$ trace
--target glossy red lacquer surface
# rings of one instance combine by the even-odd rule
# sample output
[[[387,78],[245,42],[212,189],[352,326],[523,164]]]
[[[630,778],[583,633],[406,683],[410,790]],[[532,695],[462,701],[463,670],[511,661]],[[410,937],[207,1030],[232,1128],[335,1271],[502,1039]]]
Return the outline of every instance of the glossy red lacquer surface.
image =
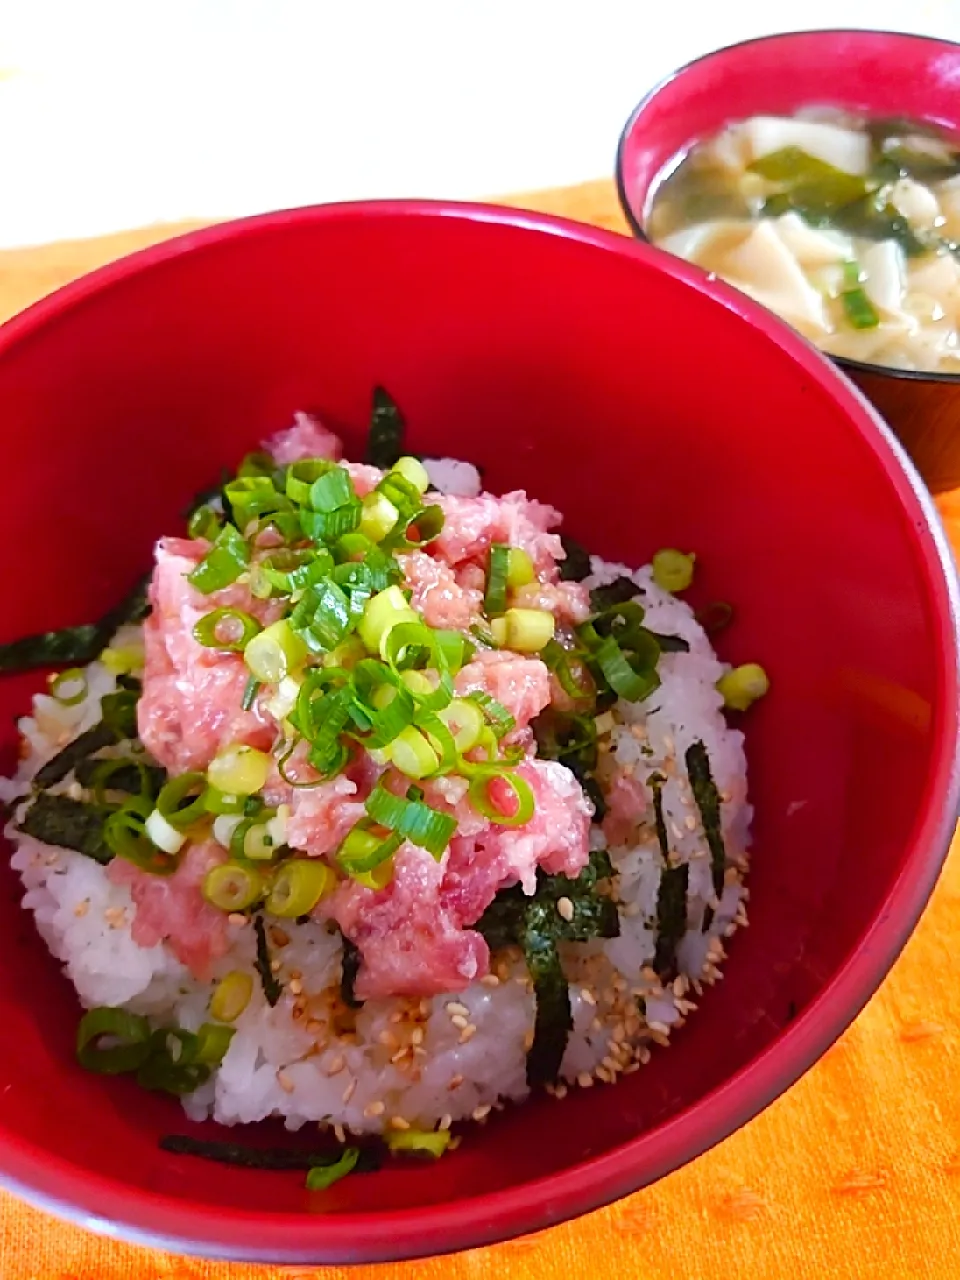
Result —
[[[618,155],[617,176],[623,208],[637,231],[641,231],[654,184],[664,168],[697,141],[709,137],[731,122],[760,114],[791,114],[803,106],[826,105],[872,116],[896,116],[934,123],[954,133],[960,132],[960,44],[897,33],[866,31],[822,30],[775,35],[734,45],[702,57],[671,74],[643,99],[624,129]]]
[[[718,641],[724,657],[763,661],[774,689],[747,724],[757,831],[750,928],[734,941],[725,977],[669,1051],[620,1084],[508,1111],[436,1166],[404,1166],[344,1182],[313,1204],[298,1176],[224,1170],[158,1152],[158,1134],[190,1130],[176,1104],[80,1071],[72,1055],[78,1005],[19,908],[15,877],[3,871],[0,914],[0,1172],[14,1189],[96,1228],[206,1253],[296,1261],[370,1260],[448,1250],[542,1227],[642,1186],[711,1145],[766,1104],[817,1057],[871,994],[913,926],[942,862],[956,807],[957,683],[953,572],[927,500],[882,425],[831,366],[760,308],[672,259],[623,238],[534,215],[469,207],[396,204],[311,209],[214,229],[149,251],[66,290],[7,326],[0,336],[0,465],[4,479],[0,577],[6,588],[0,639],[97,616],[147,564],[153,538],[176,529],[189,498],[299,407],[315,409],[359,449],[373,383],[387,385],[408,417],[412,450],[465,456],[482,465],[491,488],[523,487],[569,512],[568,530],[603,555],[639,563],[664,543],[698,551],[697,598],[735,601],[738,620]],[[3,763],[15,752],[13,721],[38,679],[0,682]]]

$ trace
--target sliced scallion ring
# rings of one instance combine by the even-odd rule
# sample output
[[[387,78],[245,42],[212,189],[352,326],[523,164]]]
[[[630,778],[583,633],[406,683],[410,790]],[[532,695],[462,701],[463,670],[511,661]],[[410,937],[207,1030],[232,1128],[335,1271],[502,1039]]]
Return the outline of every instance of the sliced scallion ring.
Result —
[[[78,1061],[85,1069],[102,1074],[119,1074],[137,1070],[151,1053],[151,1030],[148,1019],[119,1008],[97,1007],[87,1011],[80,1022],[77,1033],[76,1051]]]
[[[337,885],[337,876],[331,867],[320,859],[306,858],[293,858],[282,864],[273,876],[264,906],[267,913],[280,918],[296,918],[310,913],[317,904],[335,890]]]
[[[208,789],[206,777],[200,772],[189,772],[168,780],[160,790],[156,803],[156,808],[167,822],[176,830],[184,830],[207,816],[209,810],[206,804],[206,794]]]
[[[531,820],[535,811],[535,800],[533,790],[524,778],[515,772],[502,768],[479,766],[470,770],[469,801],[478,812],[494,824],[508,826],[522,826]],[[512,802],[512,812],[506,807]]]
[[[82,702],[88,691],[88,684],[86,674],[81,668],[70,668],[59,673],[50,680],[49,693],[57,702],[64,706],[73,706]]]
[[[245,866],[235,861],[229,861],[211,869],[206,875],[202,884],[202,896],[212,905],[225,912],[242,911],[256,902],[262,897],[264,885],[260,872],[252,867]]]

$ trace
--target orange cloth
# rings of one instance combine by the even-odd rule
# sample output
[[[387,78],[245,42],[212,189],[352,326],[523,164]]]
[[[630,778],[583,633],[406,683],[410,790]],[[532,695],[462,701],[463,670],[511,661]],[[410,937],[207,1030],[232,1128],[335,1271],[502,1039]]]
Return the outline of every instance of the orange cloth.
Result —
[[[751,1124],[690,1166],[619,1204],[537,1236],[426,1263],[327,1269],[250,1267],[178,1258],[97,1238],[0,1195],[0,1277],[4,1280],[363,1280],[544,1280],[557,1276],[569,1280],[813,1280],[952,1280],[960,1274],[960,988],[952,943],[960,940],[960,843],[957,839],[931,904],[889,979],[846,1035],[799,1084]],[[135,245],[132,237],[0,256],[0,314],[8,313],[63,280]],[[615,207],[606,183],[529,201],[531,205],[617,226]],[[960,552],[960,498],[960,491],[939,500],[954,546]],[[142,244],[163,232],[136,233]]]

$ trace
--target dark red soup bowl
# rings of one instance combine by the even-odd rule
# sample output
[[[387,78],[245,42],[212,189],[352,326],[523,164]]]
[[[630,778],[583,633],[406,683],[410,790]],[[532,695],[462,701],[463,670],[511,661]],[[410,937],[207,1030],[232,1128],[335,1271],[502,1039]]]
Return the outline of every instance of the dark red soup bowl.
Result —
[[[299,210],[222,226],[146,251],[64,289],[5,326],[0,337],[0,457],[5,482],[0,559],[8,592],[0,640],[97,617],[149,563],[153,539],[179,530],[190,499],[298,408],[314,409],[360,450],[373,384],[386,385],[408,417],[411,451],[471,458],[496,492],[521,487],[566,511],[569,532],[600,555],[639,564],[662,544],[697,549],[696,603],[734,601],[736,621],[717,638],[723,657],[764,663],[773,689],[745,722],[756,817],[749,928],[733,940],[725,976],[669,1048],[623,1082],[508,1109],[437,1164],[395,1163],[311,1198],[300,1175],[221,1168],[159,1151],[157,1138],[172,1131],[216,1135],[187,1122],[175,1101],[142,1093],[129,1080],[85,1074],[73,1057],[79,1005],[21,909],[17,878],[5,868],[0,920],[0,1174],[18,1194],[97,1230],[194,1253],[305,1264],[385,1260],[454,1250],[541,1229],[641,1188],[709,1148],[763,1109],[817,1059],[870,998],[912,930],[937,877],[954,825],[958,794],[957,591],[951,559],[925,490],[884,423],[837,371],[765,310],[685,264],[629,239],[527,213],[472,206],[384,203]],[[5,767],[17,752],[13,722],[40,678],[0,681]],[[308,1141],[259,1125],[259,1141]]]
[[[897,116],[937,125],[960,139],[960,44],[905,34],[851,30],[819,30],[769,36],[724,48],[692,62],[671,74],[642,100],[622,130],[617,159],[617,182],[622,208],[637,237],[646,239],[645,224],[658,183],[693,144],[716,134],[727,124],[759,114],[792,114],[803,106],[826,105],[870,116]],[[836,361],[891,423],[933,492],[960,487],[960,375],[905,371],[847,359]]]

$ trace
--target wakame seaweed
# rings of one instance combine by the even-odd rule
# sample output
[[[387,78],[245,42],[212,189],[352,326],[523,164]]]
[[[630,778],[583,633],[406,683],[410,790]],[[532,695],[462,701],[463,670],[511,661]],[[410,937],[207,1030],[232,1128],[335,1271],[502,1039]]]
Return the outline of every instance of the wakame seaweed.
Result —
[[[10,673],[63,665],[85,665],[96,659],[122,625],[142,621],[148,612],[147,589],[149,578],[145,577],[139,582],[131,593],[97,623],[74,626],[32,635],[0,645],[0,673]]]
[[[405,421],[398,407],[386,390],[378,386],[373,390],[373,401],[364,461],[383,470],[389,470],[403,454],[403,444],[406,427]]]
[[[565,553],[565,558],[559,562],[559,574],[562,581],[581,581],[589,575],[591,571],[590,555],[580,543],[567,535],[561,533],[560,540]]]
[[[341,979],[341,998],[346,1007],[356,1009],[361,1007],[363,1003],[356,999],[354,987],[361,961],[360,951],[354,943],[344,935],[342,940]]]
[[[109,811],[98,805],[73,799],[69,796],[40,793],[29,807],[19,825],[19,829],[27,835],[46,844],[76,851],[104,865],[112,860],[113,855],[104,840],[104,825]]]
[[[711,772],[707,750],[701,740],[697,741],[688,748],[685,754],[686,767],[694,799],[700,814],[701,821],[711,856],[712,881],[715,894],[719,898],[723,892],[726,854],[721,825],[721,798]]]
[[[556,1080],[572,1025],[568,986],[560,960],[558,945],[561,941],[582,941],[619,936],[619,917],[614,900],[596,891],[598,883],[614,875],[608,855],[603,850],[592,853],[588,864],[575,879],[538,871],[536,893],[527,897],[519,884],[499,893],[476,926],[493,952],[511,944],[521,947],[535,990],[536,1012],[533,1043],[527,1057],[527,1080],[532,1087]],[[570,902],[569,921],[557,909],[561,897]]]
[[[137,695],[130,689],[121,689],[114,693],[104,695],[101,700],[101,720],[72,740],[38,770],[33,780],[34,790],[46,789],[68,776],[81,762],[104,748],[135,737],[137,732],[136,715]]]
[[[668,836],[663,810],[662,788],[666,780],[661,774],[654,773],[649,780],[653,795],[655,824],[660,850],[664,864],[657,899],[657,940],[653,967],[662,980],[672,974],[676,966],[676,949],[686,929],[689,864],[671,865]]]
[[[282,987],[273,971],[270,953],[267,941],[265,924],[262,915],[255,915],[254,924],[256,939],[256,965],[265,998],[271,1007],[276,1006],[282,993]]]
[[[161,1150],[176,1155],[187,1155],[237,1167],[270,1171],[304,1171],[336,1165],[343,1157],[343,1149],[311,1151],[272,1147],[261,1148],[220,1141],[207,1141],[187,1135],[172,1134],[161,1137],[158,1144]],[[373,1172],[380,1168],[382,1161],[381,1152],[374,1147],[361,1147],[353,1172]]]

